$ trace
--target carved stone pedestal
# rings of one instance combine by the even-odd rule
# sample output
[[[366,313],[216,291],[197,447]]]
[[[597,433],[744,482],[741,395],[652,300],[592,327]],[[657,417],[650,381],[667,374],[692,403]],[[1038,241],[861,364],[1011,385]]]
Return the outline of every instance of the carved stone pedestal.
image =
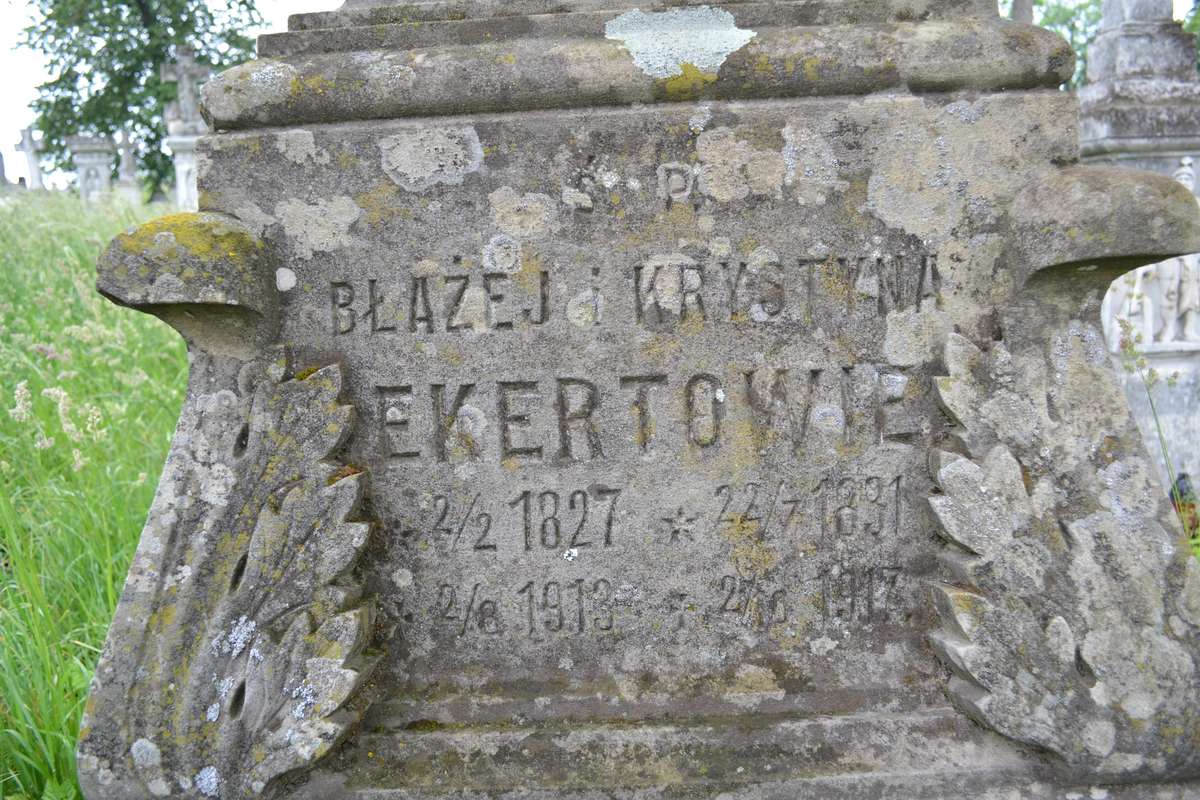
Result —
[[[1200,249],[1200,214],[1187,190],[1165,176],[1079,165],[1075,98],[1056,89],[1073,70],[1070,47],[1046,31],[1000,19],[989,0],[648,4],[518,2],[351,2],[337,12],[293,16],[289,33],[261,39],[260,58],[208,82],[203,103],[215,132],[199,143],[201,213],[172,216],[117,237],[100,264],[100,291],[175,325],[192,348],[192,375],[183,416],[95,681],[80,745],[80,775],[88,798],[284,796],[302,798],[1066,798],[1184,798],[1200,773],[1200,568],[1186,551],[1104,347],[1099,301],[1114,278],[1139,265]]]

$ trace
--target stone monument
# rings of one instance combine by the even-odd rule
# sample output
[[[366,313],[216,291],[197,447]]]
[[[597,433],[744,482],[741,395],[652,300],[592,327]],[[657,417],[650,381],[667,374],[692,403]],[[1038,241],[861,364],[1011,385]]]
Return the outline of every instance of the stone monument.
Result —
[[[99,201],[110,196],[112,188],[112,173],[113,161],[116,155],[116,146],[111,136],[99,136],[81,135],[68,138],[67,144],[76,168],[77,186],[80,197],[86,204]]]
[[[118,171],[117,193],[128,203],[132,205],[140,205],[143,201],[143,190],[137,175],[137,147],[128,131],[123,131],[121,135],[120,156]]]
[[[196,62],[193,50],[189,48],[179,48],[175,62],[162,66],[162,81],[177,83],[177,100],[168,106],[165,117],[169,134],[164,144],[171,150],[176,175],[175,190],[175,205],[181,209],[195,211],[198,207],[197,176],[197,141],[209,130],[200,110],[199,100],[201,86],[211,75],[211,67]]]
[[[1087,162],[1134,166],[1172,176],[1195,193],[1194,156],[1200,156],[1200,76],[1196,69],[1196,43],[1173,18],[1170,0],[1129,0],[1105,4],[1101,32],[1089,51],[1089,84],[1080,91],[1082,106],[1081,136],[1083,157]],[[1142,354],[1146,363],[1140,372],[1122,372],[1123,381],[1148,449],[1164,483],[1171,484],[1167,465],[1176,473],[1200,474],[1200,257],[1189,255],[1137,270],[1115,283],[1105,300],[1103,315],[1107,340],[1119,366],[1130,359],[1121,352],[1132,347]],[[1161,379],[1152,387],[1153,409],[1144,379],[1153,370]],[[1160,435],[1164,436],[1168,446],[1164,457]]]
[[[845,0],[614,7],[599,0],[401,3],[357,0],[334,12],[292,16],[289,33],[260,39],[260,59],[213,78],[203,92],[213,133],[199,142],[200,213],[169,216],[118,236],[100,262],[98,289],[115,302],[155,314],[182,332],[192,352],[188,398],[83,717],[78,765],[87,798],[296,798],[1186,798],[1200,775],[1200,565],[1189,555],[1109,361],[1099,318],[1103,290],[1131,268],[1200,249],[1200,214],[1187,190],[1166,176],[1079,164],[1076,98],[1056,89],[1074,70],[1070,47],[1047,31],[1001,19],[990,0]]]
[[[35,140],[34,131],[32,127],[21,130],[21,141],[15,146],[17,150],[24,153],[29,174],[27,188],[34,190],[39,190],[44,188],[41,172],[39,155],[44,149],[42,142]]]

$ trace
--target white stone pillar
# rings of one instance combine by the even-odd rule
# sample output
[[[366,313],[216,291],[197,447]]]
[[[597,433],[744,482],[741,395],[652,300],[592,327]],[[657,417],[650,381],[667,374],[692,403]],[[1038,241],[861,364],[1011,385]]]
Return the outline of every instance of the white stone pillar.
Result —
[[[181,210],[196,211],[199,206],[197,181],[198,175],[197,150],[198,136],[171,136],[165,142],[172,155],[176,173],[175,188],[175,203]]]

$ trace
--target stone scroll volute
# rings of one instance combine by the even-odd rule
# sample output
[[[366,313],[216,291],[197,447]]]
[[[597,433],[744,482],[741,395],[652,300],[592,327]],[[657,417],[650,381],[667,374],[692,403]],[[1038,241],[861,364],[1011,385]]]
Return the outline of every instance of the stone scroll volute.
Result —
[[[270,247],[235,219],[216,214],[181,214],[154,221],[117,238],[100,261],[98,288],[113,301],[159,316],[186,337],[191,365],[189,388],[169,455],[94,682],[82,725],[78,755],[80,780],[88,794],[118,797],[245,797],[269,792],[275,779],[309,766],[337,743],[363,711],[354,694],[373,662],[365,650],[372,629],[372,608],[352,574],[372,528],[359,511],[366,480],[363,470],[337,461],[335,453],[354,427],[354,408],[340,403],[343,375],[338,365],[293,367],[271,343],[277,324]]]

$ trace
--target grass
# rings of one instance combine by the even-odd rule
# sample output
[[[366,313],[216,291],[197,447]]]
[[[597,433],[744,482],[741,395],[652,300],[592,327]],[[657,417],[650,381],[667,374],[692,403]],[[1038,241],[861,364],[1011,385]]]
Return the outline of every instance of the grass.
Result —
[[[1129,373],[1137,375],[1146,393],[1157,439],[1168,477],[1170,499],[1195,557],[1200,558],[1200,518],[1197,514],[1197,498],[1193,496],[1182,497],[1179,492],[1179,474],[1175,468],[1171,452],[1154,397],[1154,389],[1164,382],[1156,369],[1149,367],[1145,354],[1139,349],[1142,345],[1142,335],[1134,331],[1132,324],[1127,319],[1117,318],[1120,331],[1120,351],[1124,369]],[[1179,375],[1167,377],[1165,383],[1173,387]]]
[[[63,193],[14,193],[0,195],[0,726],[0,797],[77,798],[73,745],[90,678],[156,485],[186,386],[185,347],[175,333],[151,317],[114,306],[94,292],[94,260],[114,233],[158,213],[158,209],[87,208]]]

